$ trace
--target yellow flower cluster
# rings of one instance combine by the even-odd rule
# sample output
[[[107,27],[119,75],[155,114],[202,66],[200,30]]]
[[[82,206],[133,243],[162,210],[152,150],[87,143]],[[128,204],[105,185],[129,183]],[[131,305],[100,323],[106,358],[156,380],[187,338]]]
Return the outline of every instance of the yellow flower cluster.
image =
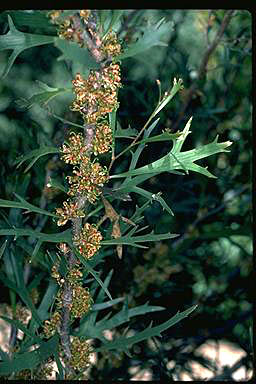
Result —
[[[71,315],[75,318],[80,318],[90,310],[93,302],[89,291],[88,288],[84,288],[80,285],[76,285],[73,289],[72,305],[71,310]]]
[[[100,246],[100,241],[102,240],[102,236],[100,232],[95,228],[95,226],[88,223],[86,223],[83,228],[80,234],[74,237],[74,243],[77,247],[82,256],[83,256],[87,259],[88,259],[92,258],[95,253],[99,250]]]
[[[61,319],[61,314],[57,311],[55,311],[50,320],[46,320],[44,323],[43,331],[45,335],[45,337],[49,338],[53,336],[54,335],[56,331],[58,326],[60,325]]]
[[[70,187],[68,191],[68,195],[72,197],[78,194],[85,196],[92,205],[96,200],[98,196],[102,193],[101,188],[103,185],[108,179],[108,174],[107,169],[103,167],[97,162],[92,163],[92,162],[85,163],[87,164],[82,163],[76,168],[74,168],[73,172],[74,176],[67,176],[68,181],[70,185]]]
[[[80,16],[82,21],[86,22],[90,14],[90,10],[81,10],[79,15],[71,16],[64,17],[63,10],[53,10],[48,15],[52,23],[58,26],[58,33],[59,37],[64,39],[73,41],[77,43],[82,47],[84,44],[83,32],[81,23],[76,20]]]
[[[108,113],[112,112],[116,108],[118,107],[117,94],[117,89],[121,86],[120,65],[112,63],[107,67],[103,69],[101,73],[95,71],[91,71],[88,79],[84,80],[79,72],[73,82],[74,90],[76,97],[71,106],[71,110],[80,112],[87,124],[95,124],[101,118]]]
[[[112,144],[112,132],[110,127],[108,123],[104,122],[100,122],[102,123],[97,123],[96,127],[95,134],[92,144],[93,150],[94,155],[101,154],[109,151]]]
[[[100,49],[102,53],[104,53],[105,56],[110,56],[114,57],[120,54],[121,52],[121,46],[117,39],[117,38],[116,34],[112,31],[107,34],[103,40]]]
[[[72,356],[69,362],[69,363],[74,369],[79,370],[85,370],[88,366],[90,363],[90,356],[91,350],[90,346],[87,341],[80,340],[78,337],[74,337],[71,344],[71,352]]]
[[[73,164],[78,164],[82,161],[85,162],[89,160],[86,154],[87,148],[84,143],[83,135],[81,133],[77,134],[73,132],[71,132],[67,144],[63,144],[62,147],[60,151],[62,153],[61,158],[63,160],[67,163]]]

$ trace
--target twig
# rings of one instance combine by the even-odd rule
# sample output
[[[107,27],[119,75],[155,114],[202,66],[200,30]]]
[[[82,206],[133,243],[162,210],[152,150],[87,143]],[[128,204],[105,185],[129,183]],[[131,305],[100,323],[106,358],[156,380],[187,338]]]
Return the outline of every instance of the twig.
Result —
[[[225,366],[224,365],[222,373],[210,378],[209,381],[219,381],[228,380],[232,380],[232,374],[246,364],[247,360],[247,356],[244,356],[232,366],[231,367]]]
[[[225,14],[219,30],[216,35],[212,43],[208,47],[203,57],[200,65],[198,71],[198,78],[193,82],[188,91],[185,103],[184,103],[182,108],[176,121],[172,127],[173,131],[176,131],[186,111],[195,92],[197,88],[198,82],[203,79],[207,71],[207,65],[210,57],[216,48],[220,41],[235,11],[233,10],[228,10]]]

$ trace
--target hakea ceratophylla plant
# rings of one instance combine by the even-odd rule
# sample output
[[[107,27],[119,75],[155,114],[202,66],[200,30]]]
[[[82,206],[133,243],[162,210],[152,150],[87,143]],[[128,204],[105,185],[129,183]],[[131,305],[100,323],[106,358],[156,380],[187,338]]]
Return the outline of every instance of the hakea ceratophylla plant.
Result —
[[[0,363],[0,372],[16,372],[16,377],[25,379],[29,366],[33,371],[40,365],[40,375],[46,378],[49,360],[57,362],[59,379],[71,379],[86,377],[92,351],[97,352],[111,351],[127,352],[137,342],[156,336],[190,314],[197,307],[194,306],[176,315],[166,322],[156,327],[151,326],[131,337],[122,336],[116,340],[108,341],[102,331],[112,329],[124,323],[132,316],[163,309],[162,307],[144,305],[136,308],[136,312],[131,312],[126,303],[122,311],[115,317],[96,320],[97,312],[124,300],[123,298],[113,299],[107,288],[111,277],[111,272],[103,283],[94,268],[104,256],[103,248],[114,247],[117,256],[122,257],[123,245],[144,248],[140,243],[174,238],[179,235],[170,233],[138,235],[140,221],[146,208],[155,200],[172,215],[174,214],[160,193],[153,194],[138,185],[151,177],[165,172],[184,175],[191,171],[197,172],[209,177],[214,177],[206,168],[198,165],[196,161],[221,152],[226,152],[230,142],[218,143],[218,137],[213,142],[188,151],[182,151],[183,144],[189,134],[192,118],[187,123],[184,129],[175,133],[164,130],[160,135],[150,136],[159,121],[156,117],[182,87],[182,80],[175,77],[169,90],[162,94],[160,81],[157,80],[159,91],[159,100],[153,112],[139,132],[130,129],[124,130],[116,128],[116,115],[118,108],[118,91],[122,85],[120,65],[122,61],[156,45],[163,45],[161,40],[171,26],[162,20],[146,29],[144,35],[129,47],[123,47],[115,32],[115,24],[121,20],[122,11],[108,11],[82,10],[80,11],[53,11],[48,14],[52,24],[56,25],[58,37],[51,40],[51,35],[44,40],[40,37],[18,31],[9,15],[9,40],[20,35],[25,35],[23,41],[38,41],[37,45],[54,42],[72,62],[75,56],[78,60],[85,60],[88,70],[86,74],[76,73],[72,81],[73,102],[70,106],[70,110],[78,114],[83,124],[70,123],[70,130],[67,138],[60,148],[43,147],[18,160],[19,165],[31,158],[37,158],[27,167],[27,171],[40,156],[59,152],[61,161],[70,167],[70,172],[66,177],[67,188],[61,185],[61,190],[66,192],[67,199],[52,213],[32,205],[16,194],[19,202],[1,201],[1,206],[20,208],[43,215],[53,216],[58,228],[69,224],[71,228],[55,235],[27,229],[15,229],[1,230],[0,235],[30,236],[38,240],[32,256],[36,257],[42,242],[53,242],[57,244],[56,258],[50,269],[52,278],[58,287],[58,291],[47,308],[44,300],[44,312],[38,312],[33,303],[27,299],[27,292],[23,293],[23,297],[33,316],[33,332],[41,326],[43,331],[40,337],[29,331],[29,335],[39,347],[40,354],[36,355],[30,352],[34,359],[14,357],[13,364],[8,362]],[[172,142],[172,148],[168,154],[152,163],[136,169],[139,157],[145,145],[161,141]],[[115,199],[129,200],[131,191],[146,198],[145,204],[137,208],[131,217],[124,217],[115,210],[112,204]],[[43,91],[27,100],[22,100],[20,105],[29,107],[36,103],[44,107],[50,99],[67,90],[42,85]],[[120,174],[111,174],[113,164],[125,153],[131,153],[131,160],[128,170]],[[101,289],[95,305],[90,288],[85,286],[84,278],[89,272]],[[132,142],[118,154],[115,149],[115,141],[128,135]],[[105,238],[101,226],[107,219],[112,231],[109,237]],[[95,349],[88,343],[88,339],[97,339],[102,343],[101,347]],[[110,188],[107,184],[118,178],[125,180],[118,187]],[[98,222],[91,222],[90,218],[101,209],[105,209]],[[109,155],[110,161],[108,166],[102,164],[101,155]],[[59,186],[49,180],[47,188]],[[74,329],[73,322],[80,319],[80,325]],[[106,293],[110,301],[102,302]],[[51,113],[62,121],[67,121]]]

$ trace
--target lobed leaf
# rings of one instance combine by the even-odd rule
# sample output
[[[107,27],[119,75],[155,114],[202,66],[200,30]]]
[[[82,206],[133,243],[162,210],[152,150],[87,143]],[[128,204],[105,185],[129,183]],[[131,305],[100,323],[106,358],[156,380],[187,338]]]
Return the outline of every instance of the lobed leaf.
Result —
[[[34,212],[45,215],[55,217],[57,217],[57,215],[43,209],[37,207],[29,203],[20,196],[18,194],[14,193],[14,195],[21,201],[19,202],[8,200],[0,199],[0,207],[6,207],[15,208],[19,208],[24,209],[29,212]]]
[[[37,34],[33,34],[21,32],[17,30],[10,16],[8,14],[9,31],[6,35],[0,36],[0,51],[9,49],[13,51],[11,55],[8,60],[7,64],[3,72],[1,77],[4,78],[7,76],[15,60],[20,53],[26,49],[41,45],[53,43],[55,38],[54,36],[41,35]]]

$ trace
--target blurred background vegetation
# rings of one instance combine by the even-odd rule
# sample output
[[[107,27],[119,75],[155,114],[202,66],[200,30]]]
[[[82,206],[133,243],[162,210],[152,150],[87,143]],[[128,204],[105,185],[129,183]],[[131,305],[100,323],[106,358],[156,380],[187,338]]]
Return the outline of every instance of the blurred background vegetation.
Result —
[[[131,375],[129,369],[134,366],[150,369],[154,379],[179,379],[180,371],[186,371],[195,380],[190,363],[195,360],[215,373],[214,364],[197,353],[198,348],[208,340],[226,340],[234,343],[247,354],[242,365],[250,368],[252,359],[252,346],[250,334],[252,327],[252,206],[251,198],[252,134],[252,105],[251,14],[245,10],[236,10],[217,47],[208,58],[206,75],[200,77],[199,69],[207,51],[207,40],[211,43],[220,27],[225,14],[223,10],[166,10],[126,10],[127,28],[119,36],[129,42],[136,40],[147,24],[156,22],[163,17],[174,26],[166,36],[167,47],[156,47],[122,62],[122,88],[119,94],[118,124],[122,127],[140,130],[158,101],[157,78],[161,81],[162,91],[167,90],[175,77],[183,78],[184,88],[161,113],[161,120],[153,134],[161,133],[166,127],[173,131],[182,130],[189,118],[193,116],[191,131],[184,148],[190,149],[209,142],[220,134],[220,141],[232,140],[231,152],[210,157],[207,162],[210,171],[218,178],[212,179],[193,173],[185,176],[165,174],[149,179],[143,187],[155,193],[162,191],[167,203],[175,213],[174,217],[163,211],[155,201],[146,212],[143,224],[151,226],[158,233],[170,231],[182,235],[176,240],[162,241],[145,250],[125,247],[122,261],[117,258],[115,251],[102,266],[104,276],[113,268],[114,272],[110,289],[113,297],[128,296],[130,307],[148,302],[166,307],[166,311],[159,312],[131,321],[130,328],[142,331],[152,319],[155,325],[168,319],[176,313],[198,303],[198,308],[189,317],[168,330],[161,339],[133,347],[132,356],[99,355],[99,361],[91,371],[91,379],[129,379]],[[58,58],[61,52],[51,44],[26,50],[18,56],[8,76],[0,81],[0,126],[1,174],[0,183],[1,199],[14,200],[14,191],[33,204],[44,206],[51,211],[63,201],[65,195],[50,195],[45,189],[46,172],[50,169],[62,180],[66,171],[56,158],[44,156],[26,174],[14,165],[15,158],[43,145],[60,145],[64,139],[66,127],[46,110],[35,105],[25,112],[14,102],[22,97],[28,98],[38,91],[37,79],[53,87],[71,87],[71,80],[78,68]],[[30,225],[38,226],[37,221],[12,208],[7,216],[7,209],[1,209],[0,227]],[[154,161],[170,151],[169,144],[155,143],[146,148],[138,166]],[[77,118],[69,110],[72,94],[55,98],[50,104],[50,110],[65,118]],[[121,201],[114,206],[124,217],[129,217],[137,204],[141,205],[145,200],[135,195],[132,202]],[[56,224],[49,218],[41,224],[41,230],[56,232]],[[127,166],[129,157],[122,157],[112,172],[119,172]],[[2,51],[0,58],[0,71],[2,72],[10,52]],[[2,12],[1,17],[1,35],[7,32],[6,13]],[[43,263],[36,259],[32,267],[37,271],[44,271]],[[4,304],[10,301],[7,291],[2,297]],[[119,145],[121,150],[127,144],[124,139]],[[226,371],[226,377],[231,379],[232,372]],[[9,238],[8,248],[13,246]],[[43,260],[43,249],[40,254]]]

